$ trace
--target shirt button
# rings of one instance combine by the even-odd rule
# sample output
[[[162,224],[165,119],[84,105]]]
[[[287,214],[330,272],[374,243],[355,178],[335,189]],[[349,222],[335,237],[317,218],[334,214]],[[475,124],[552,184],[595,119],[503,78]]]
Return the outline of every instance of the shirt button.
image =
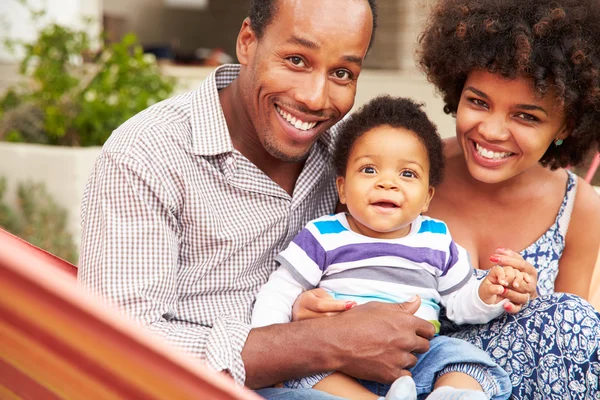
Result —
[[[233,157],[228,158],[226,159],[226,163],[231,166],[232,165],[234,164],[234,160]]]

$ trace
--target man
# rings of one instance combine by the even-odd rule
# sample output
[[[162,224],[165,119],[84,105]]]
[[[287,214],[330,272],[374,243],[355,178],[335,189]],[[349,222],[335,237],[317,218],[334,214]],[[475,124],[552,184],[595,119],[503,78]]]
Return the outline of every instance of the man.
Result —
[[[376,17],[374,0],[255,0],[237,38],[237,56],[241,66],[224,66],[216,70],[196,91],[167,100],[142,112],[118,128],[106,144],[87,185],[82,206],[83,231],[79,278],[86,286],[124,309],[130,316],[207,363],[216,370],[228,372],[238,383],[257,388],[321,371],[337,370],[362,378],[391,383],[416,361],[414,354],[427,351],[434,326],[412,315],[419,306],[418,301],[404,305],[368,304],[336,316],[250,330],[249,323],[254,296],[276,266],[272,259],[309,220],[333,211],[337,202],[333,168],[328,164],[335,134],[334,126],[353,106],[358,76],[372,39]],[[271,389],[267,396],[280,394],[287,389]],[[318,398],[314,391],[306,398]]]

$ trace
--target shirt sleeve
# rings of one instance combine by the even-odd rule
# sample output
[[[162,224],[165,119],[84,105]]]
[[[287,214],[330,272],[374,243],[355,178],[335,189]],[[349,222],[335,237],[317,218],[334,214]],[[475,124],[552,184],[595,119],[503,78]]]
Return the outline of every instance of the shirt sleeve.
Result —
[[[503,305],[509,300],[505,299],[496,304],[489,305],[483,302],[479,296],[478,292],[481,281],[477,279],[476,274],[472,274],[467,283],[458,290],[448,295],[442,297],[442,303],[445,305],[448,319],[458,324],[482,324],[488,322],[504,313]]]
[[[286,268],[280,267],[270,275],[268,282],[262,287],[258,294],[254,305],[252,317],[252,327],[260,327],[280,323],[286,323],[291,321],[292,317],[292,306],[298,296],[304,291],[303,287]]]
[[[439,277],[438,286],[442,304],[446,307],[447,317],[457,324],[477,324],[486,323],[500,315],[504,312],[503,305],[505,301],[492,305],[485,304],[480,298],[478,293],[480,282],[477,278],[471,265],[467,251],[452,240],[449,247],[449,254],[447,262],[447,268],[442,276]]]
[[[281,267],[287,269],[297,282],[301,284],[303,288],[309,290],[317,287],[327,266],[327,253],[315,235],[317,230],[312,222],[309,222],[307,226],[297,234],[287,248],[276,256],[275,260],[280,263]]]
[[[98,160],[86,187],[82,204],[82,235],[78,277],[81,284],[123,311],[127,316],[158,334],[172,344],[205,361],[209,366],[218,371],[228,371],[238,384],[244,384],[245,371],[241,353],[251,326],[226,315],[222,315],[209,327],[174,319],[178,306],[177,282],[178,260],[178,226],[175,197],[162,183],[159,172],[125,154],[104,152]]]

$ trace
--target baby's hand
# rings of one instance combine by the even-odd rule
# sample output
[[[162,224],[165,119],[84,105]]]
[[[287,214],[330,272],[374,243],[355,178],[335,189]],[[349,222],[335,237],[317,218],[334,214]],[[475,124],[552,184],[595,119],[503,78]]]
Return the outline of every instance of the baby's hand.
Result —
[[[524,279],[520,271],[510,267],[502,267],[496,264],[489,272],[485,278],[481,283],[479,287],[479,295],[483,302],[487,304],[496,304],[505,299],[503,295],[507,293],[509,285],[516,283],[517,284]]]
[[[490,261],[494,262],[501,266],[509,266],[523,273],[523,279],[515,282],[511,285],[511,289],[520,293],[529,294],[530,298],[534,298],[537,297],[537,279],[538,275],[535,267],[523,259],[523,257],[518,253],[509,249],[501,248],[496,249],[496,253],[490,256]]]
[[[526,303],[532,298],[537,297],[536,284],[537,286],[537,272],[533,266],[524,260],[520,254],[508,249],[498,248],[495,255],[490,256],[491,261],[500,264],[492,268],[486,279],[490,279],[488,283],[482,282],[482,286],[487,286],[484,288],[480,287],[480,295],[486,304],[495,304],[505,298],[509,300],[504,306],[506,311],[513,314],[519,312]],[[499,284],[502,288],[502,292],[498,294]],[[492,298],[492,292],[496,297]]]

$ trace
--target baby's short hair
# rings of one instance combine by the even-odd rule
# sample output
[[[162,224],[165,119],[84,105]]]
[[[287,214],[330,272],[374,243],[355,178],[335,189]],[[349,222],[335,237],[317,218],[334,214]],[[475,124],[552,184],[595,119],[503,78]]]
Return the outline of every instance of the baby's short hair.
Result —
[[[401,128],[414,132],[426,149],[430,168],[429,184],[434,187],[442,181],[444,168],[443,143],[435,125],[429,119],[422,109],[423,105],[406,98],[386,96],[381,96],[372,100],[350,116],[341,129],[336,143],[336,147],[333,158],[334,167],[338,176],[345,176],[349,154],[356,141],[365,133],[377,127],[387,125],[393,128]]]

